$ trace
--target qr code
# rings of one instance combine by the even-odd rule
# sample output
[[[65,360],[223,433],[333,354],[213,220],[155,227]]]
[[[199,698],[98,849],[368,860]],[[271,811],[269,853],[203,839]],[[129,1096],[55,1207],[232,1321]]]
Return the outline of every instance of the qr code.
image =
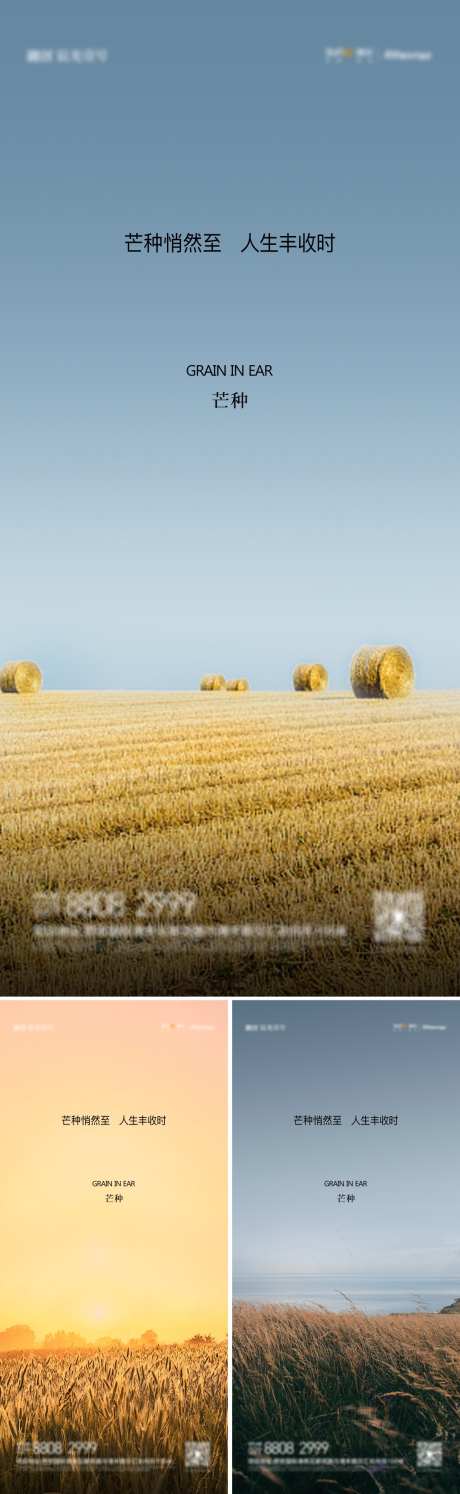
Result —
[[[210,1459],[211,1445],[209,1441],[186,1441],[184,1459],[186,1468],[195,1468],[200,1469],[209,1467]]]
[[[385,943],[396,942],[414,944],[422,942],[425,934],[425,902],[423,893],[419,892],[394,893],[384,891],[374,893],[374,942]]]
[[[439,1441],[418,1441],[416,1445],[416,1457],[417,1467],[424,1468],[441,1468],[443,1464],[443,1444]]]

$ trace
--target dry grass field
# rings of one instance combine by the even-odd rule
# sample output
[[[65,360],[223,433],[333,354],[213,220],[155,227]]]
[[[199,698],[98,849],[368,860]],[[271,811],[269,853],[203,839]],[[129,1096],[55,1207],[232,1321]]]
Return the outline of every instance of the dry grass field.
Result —
[[[297,1477],[293,1488],[343,1489],[348,1494],[377,1491],[388,1494],[403,1490],[459,1490],[457,1451],[460,1446],[460,1316],[424,1314],[369,1317],[357,1312],[337,1314],[279,1306],[256,1307],[241,1303],[235,1305],[233,1336],[233,1403],[234,1464],[237,1488],[260,1487],[273,1488],[273,1479],[257,1473],[247,1477],[247,1443],[253,1440],[295,1441],[297,1451],[300,1440],[329,1442],[329,1456],[403,1458],[405,1466],[385,1472],[311,1470]],[[426,1472],[416,1471],[415,1442],[440,1440],[445,1438],[444,1468]],[[276,1472],[275,1487],[285,1488],[283,1473]]]
[[[0,695],[0,917],[2,994],[241,994],[460,995],[460,821],[459,804],[460,692],[417,693],[406,701],[360,700],[350,694],[199,692],[193,693],[43,693],[33,696]],[[197,901],[190,921],[209,931],[192,940],[167,929],[185,917],[154,913],[150,939],[108,938],[103,916],[84,936],[75,937],[84,920],[66,900],[71,893],[117,891],[127,898],[122,922],[136,923],[143,891],[192,891]],[[373,936],[373,891],[420,891],[426,898],[426,937],[421,945],[377,944]],[[54,939],[33,935],[33,895],[51,891],[72,935]],[[342,926],[346,936],[279,941],[280,925]],[[258,924],[257,938],[215,933],[215,926]]]
[[[196,1347],[162,1346],[149,1350],[82,1351],[56,1354],[18,1353],[0,1354],[0,1489],[6,1494],[18,1491],[71,1490],[106,1488],[127,1494],[140,1489],[159,1490],[163,1494],[178,1494],[193,1487],[195,1494],[226,1494],[227,1482],[226,1431],[227,1347],[217,1345]],[[98,1456],[173,1458],[174,1468],[140,1474],[128,1469],[95,1475],[80,1465],[80,1472],[15,1469],[16,1444],[30,1442],[62,1442],[65,1454],[71,1441],[98,1442]],[[211,1441],[210,1470],[191,1473],[184,1469],[184,1441]]]

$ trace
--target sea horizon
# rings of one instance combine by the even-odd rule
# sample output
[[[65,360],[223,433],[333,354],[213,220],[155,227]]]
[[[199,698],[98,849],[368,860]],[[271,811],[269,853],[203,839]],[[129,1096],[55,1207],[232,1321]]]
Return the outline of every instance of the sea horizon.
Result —
[[[240,1272],[234,1278],[234,1300],[259,1305],[263,1303],[317,1308],[332,1312],[351,1312],[355,1310],[372,1315],[396,1313],[436,1312],[460,1298],[460,1277],[399,1276],[388,1277],[345,1272],[331,1273],[258,1273]]]

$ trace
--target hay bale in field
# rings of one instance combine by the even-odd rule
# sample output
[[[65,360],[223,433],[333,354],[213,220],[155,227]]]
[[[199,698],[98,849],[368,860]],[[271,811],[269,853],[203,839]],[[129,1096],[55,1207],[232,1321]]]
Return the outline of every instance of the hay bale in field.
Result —
[[[206,691],[220,690],[225,688],[225,677],[221,675],[213,674],[211,675],[205,675],[200,682],[200,689]]]
[[[42,674],[38,665],[30,661],[19,660],[21,661],[11,661],[5,664],[0,671],[0,691],[7,693],[22,693],[26,694],[38,692],[43,682]]]
[[[413,688],[415,674],[412,659],[406,650],[399,646],[365,646],[355,653],[351,661],[350,676],[354,694],[359,697],[398,699],[405,698]]]
[[[226,690],[234,692],[243,692],[249,690],[249,684],[247,680],[243,678],[237,678],[235,679],[227,680],[226,685]]]
[[[322,664],[300,664],[294,669],[293,676],[293,681],[294,689],[298,691],[305,691],[316,692],[324,690],[327,686],[328,682],[328,671]]]

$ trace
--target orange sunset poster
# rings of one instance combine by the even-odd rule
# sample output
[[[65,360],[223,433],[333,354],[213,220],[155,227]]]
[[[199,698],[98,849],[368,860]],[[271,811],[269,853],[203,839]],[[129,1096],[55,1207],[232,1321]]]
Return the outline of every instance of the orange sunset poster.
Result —
[[[125,1488],[127,1477],[167,1490],[182,1487],[183,1466],[200,1479],[200,1489],[225,1487],[226,1315],[226,1003],[188,1000],[3,1001],[0,1006],[1,1126],[4,1146],[3,1217],[0,1251],[0,1373],[2,1418],[2,1487],[53,1491],[67,1486],[69,1476],[94,1487]]]

